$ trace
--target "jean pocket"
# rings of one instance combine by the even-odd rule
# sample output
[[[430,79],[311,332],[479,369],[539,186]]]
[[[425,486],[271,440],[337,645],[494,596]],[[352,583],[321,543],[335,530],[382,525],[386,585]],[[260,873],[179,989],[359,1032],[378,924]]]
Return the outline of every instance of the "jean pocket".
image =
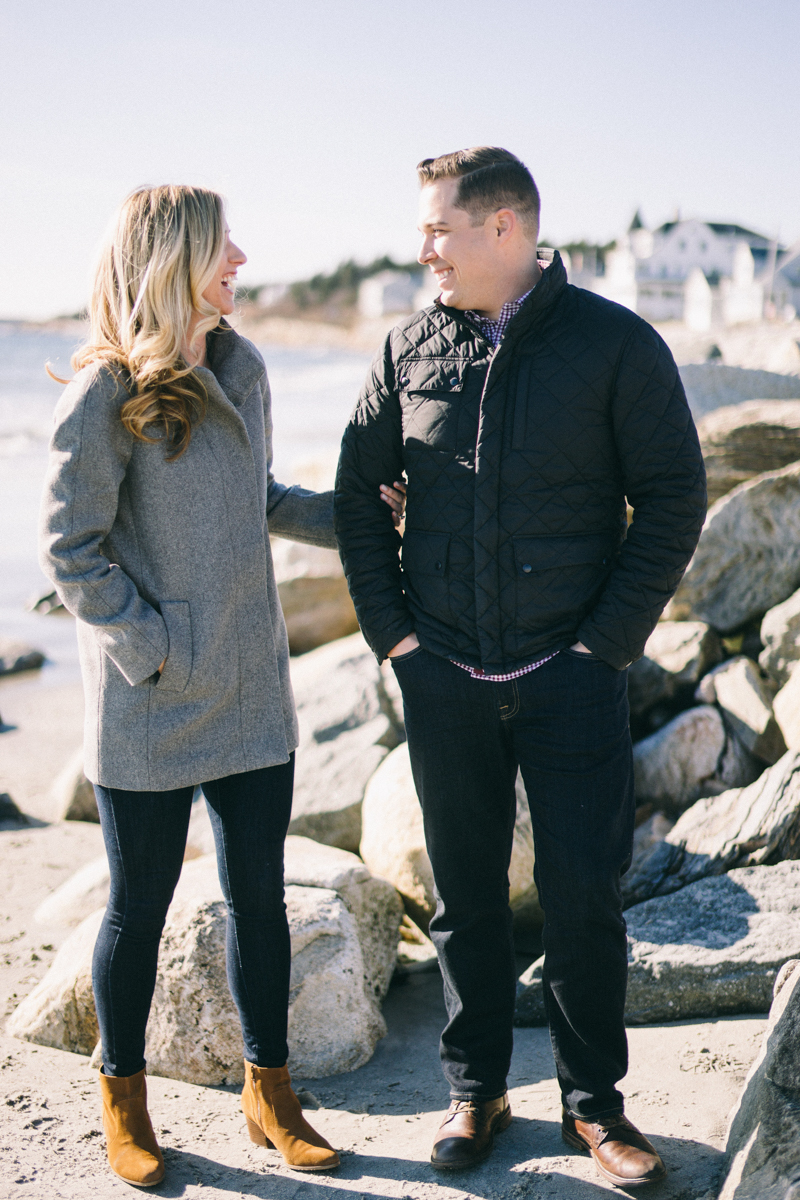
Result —
[[[587,652],[577,651],[571,648],[566,648],[560,652],[572,657],[578,659],[596,663],[601,663],[603,660],[598,657],[591,651]]]
[[[408,652],[398,656],[393,656],[388,659],[393,667],[397,664],[407,661],[417,655],[422,651],[423,647],[420,645]]]

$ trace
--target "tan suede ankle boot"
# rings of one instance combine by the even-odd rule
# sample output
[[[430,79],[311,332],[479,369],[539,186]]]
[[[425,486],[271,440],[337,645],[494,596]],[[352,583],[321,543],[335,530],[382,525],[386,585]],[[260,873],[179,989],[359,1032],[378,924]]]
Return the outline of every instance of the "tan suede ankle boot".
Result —
[[[105,1076],[100,1070],[99,1076],[103,1107],[103,1122],[107,1143],[108,1161],[113,1171],[126,1182],[142,1187],[155,1186],[164,1178],[164,1163],[147,1110],[145,1069],[130,1077]]]
[[[326,1140],[318,1134],[305,1119],[299,1101],[291,1088],[288,1068],[259,1068],[245,1060],[245,1081],[242,1097],[242,1105],[251,1141],[258,1145],[279,1149],[287,1164],[297,1170],[314,1171],[330,1170],[340,1165],[339,1157]]]

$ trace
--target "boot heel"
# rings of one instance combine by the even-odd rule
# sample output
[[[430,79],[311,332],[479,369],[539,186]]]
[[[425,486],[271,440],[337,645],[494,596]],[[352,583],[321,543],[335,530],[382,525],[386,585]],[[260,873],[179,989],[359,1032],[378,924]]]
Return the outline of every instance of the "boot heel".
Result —
[[[270,1148],[274,1148],[259,1126],[250,1120],[246,1118],[248,1132],[251,1142],[262,1147]]]

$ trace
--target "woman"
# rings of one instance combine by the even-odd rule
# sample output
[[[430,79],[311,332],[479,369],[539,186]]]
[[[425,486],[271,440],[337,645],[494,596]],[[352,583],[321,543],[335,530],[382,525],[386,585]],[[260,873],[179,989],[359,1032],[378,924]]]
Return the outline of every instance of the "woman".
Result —
[[[283,845],[290,816],[297,727],[289,677],[288,643],[272,567],[269,533],[333,547],[332,496],[281,486],[272,477],[270,395],[263,359],[220,318],[233,311],[236,273],[246,257],[230,240],[220,196],[204,189],[168,186],[137,190],[122,206],[96,272],[92,296],[90,338],[72,361],[77,374],[57,406],[42,516],[41,562],[67,608],[76,616],[86,698],[85,771],[94,784],[111,873],[111,895],[94,953],[93,981],[103,1054],[100,1083],[110,1166],[124,1181],[149,1187],[163,1179],[164,1167],[146,1107],[144,1043],[163,923],[181,868],[194,787],[202,783],[214,832],[220,879],[228,910],[227,972],[242,1024],[246,1074],[242,1103],[252,1141],[281,1150],[288,1165],[309,1171],[338,1167],[338,1155],[304,1119],[286,1070],[290,941],[283,897]],[[400,512],[400,492],[382,487],[380,497]]]

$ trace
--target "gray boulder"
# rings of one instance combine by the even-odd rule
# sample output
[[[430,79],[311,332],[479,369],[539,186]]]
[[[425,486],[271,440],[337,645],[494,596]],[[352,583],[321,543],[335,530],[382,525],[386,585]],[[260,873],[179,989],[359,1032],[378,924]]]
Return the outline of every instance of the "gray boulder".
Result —
[[[698,420],[706,414],[723,406],[730,406],[753,400],[787,400],[800,399],[800,379],[797,375],[757,369],[748,369],[716,363],[686,364],[680,367],[680,374],[694,419]]]
[[[287,885],[286,898],[292,941],[292,969],[289,1022],[290,1066],[295,1073],[311,1077],[351,1070],[368,1061],[385,1029],[379,1006],[386,993],[395,963],[402,907],[392,886],[373,877],[355,856],[292,837],[287,845],[287,880],[303,880]],[[169,912],[160,949],[157,983],[148,1028],[146,1053],[150,1072],[201,1084],[237,1083],[242,1079],[242,1051],[238,1017],[227,987],[225,968],[226,916],[213,855],[186,863]],[[90,1054],[98,1036],[91,986],[91,952],[103,913],[102,908],[83,921],[61,948],[49,972],[13,1014],[8,1029],[13,1036],[61,1049]]]
[[[674,895],[652,899],[626,912],[628,931],[628,985],[625,1014],[628,1025],[768,1011],[774,983],[783,963],[800,955],[800,862],[785,862],[776,866],[739,869],[722,876],[702,879]],[[541,978],[544,959],[540,959],[521,976],[518,985],[515,1022],[519,1024],[544,1024]]]
[[[404,739],[403,727],[384,685],[382,673],[360,632],[313,651],[292,661],[292,681],[300,728],[290,832],[350,851],[357,851],[361,838],[361,806],[366,784],[388,753]]]
[[[93,949],[105,909],[100,909],[83,920],[58,951],[46,975],[13,1012],[5,1028],[9,1035],[42,1045],[91,1056],[99,1035],[93,995],[91,974]]]
[[[787,746],[773,712],[773,691],[754,661],[744,656],[738,656],[718,666],[703,678],[696,692],[696,698],[708,704],[717,703],[722,711],[728,726],[747,751],[771,765],[786,752]]]
[[[800,459],[800,401],[759,399],[719,408],[703,417],[697,426],[707,474],[709,506],[744,481],[764,473],[780,469]]]
[[[628,696],[632,715],[638,718],[658,703],[671,700],[683,692],[689,695],[702,676],[722,658],[723,652],[719,638],[707,624],[697,621],[665,621],[659,622],[647,642],[643,657],[631,665],[628,672]]]
[[[800,1178],[800,962],[794,960],[786,963],[775,980],[774,995],[760,1051],[749,1072],[740,1097],[730,1116],[721,1189],[718,1200],[796,1200]]]
[[[649,803],[675,817],[700,797],[717,794],[732,786],[741,786],[752,781],[763,769],[729,732],[719,711],[713,705],[702,705],[683,712],[656,732],[633,746],[635,793],[639,804]]]
[[[402,745],[392,752],[369,782],[364,800],[361,855],[370,870],[376,875],[391,882],[400,894],[410,917],[425,932],[436,907],[433,873],[426,847],[421,809],[414,785],[407,745]],[[518,773],[516,785],[517,810],[509,875],[510,904],[517,927],[541,926],[543,918],[533,877],[534,849],[532,826],[524,785]]]
[[[787,745],[793,750],[800,749],[800,669],[795,668],[790,675],[788,681],[776,694],[773,704],[775,717]]]
[[[760,639],[764,647],[759,657],[759,664],[779,689],[787,683],[793,667],[800,658],[800,589],[785,601],[769,610],[765,615],[760,627]]]
[[[38,668],[42,666],[45,660],[45,655],[31,646],[6,638],[0,637],[0,676],[17,673]]]
[[[78,925],[97,910],[105,907],[108,901],[110,877],[107,856],[103,854],[83,866],[41,902],[34,913],[34,921],[40,924],[73,927]]]
[[[706,621],[722,634],[730,633],[788,598],[800,585],[800,462],[777,471],[766,473],[740,485],[713,505],[708,514],[697,549],[675,594],[665,610],[665,618],[681,620],[696,619]]]
[[[84,760],[83,749],[78,749],[53,782],[50,794],[50,805],[54,821],[69,820],[99,823],[99,817],[94,789],[91,783],[85,776],[83,764]]]
[[[275,538],[270,541],[280,600],[292,654],[303,654],[317,647],[352,634],[358,630],[358,622],[337,551]]]
[[[789,752],[749,786],[732,789],[716,796],[700,799],[682,815],[663,840],[655,845],[647,858],[622,878],[623,899],[627,907],[652,897],[668,895],[704,877],[722,874],[732,868],[774,863],[800,858],[800,753]]]

